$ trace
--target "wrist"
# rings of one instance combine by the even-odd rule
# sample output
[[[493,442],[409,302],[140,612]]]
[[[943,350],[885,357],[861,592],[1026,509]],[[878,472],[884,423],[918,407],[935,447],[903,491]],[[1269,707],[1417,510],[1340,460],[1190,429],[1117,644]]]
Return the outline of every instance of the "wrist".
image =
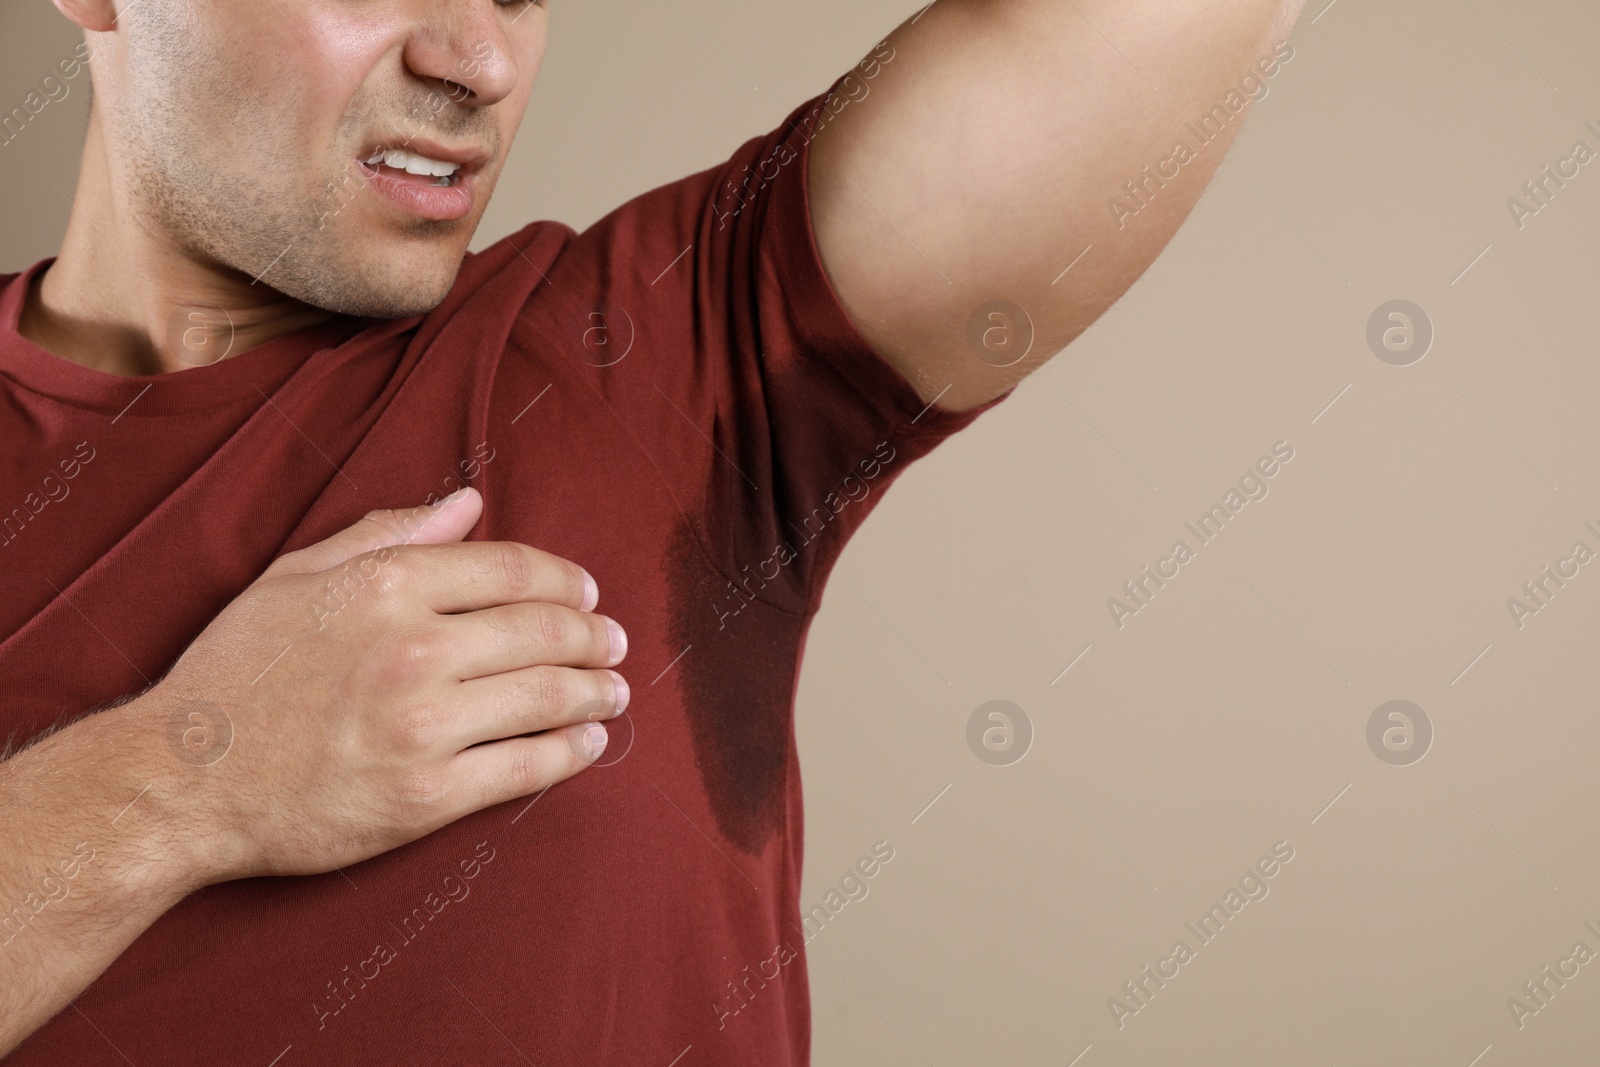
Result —
[[[153,692],[118,707],[89,716],[72,728],[83,731],[78,741],[93,761],[96,782],[103,791],[100,807],[107,814],[98,828],[110,851],[109,867],[129,891],[171,905],[199,888],[232,878],[227,845],[231,839],[216,816],[215,779],[207,767],[182,758],[185,750],[174,747],[172,722],[184,709],[172,709]]]

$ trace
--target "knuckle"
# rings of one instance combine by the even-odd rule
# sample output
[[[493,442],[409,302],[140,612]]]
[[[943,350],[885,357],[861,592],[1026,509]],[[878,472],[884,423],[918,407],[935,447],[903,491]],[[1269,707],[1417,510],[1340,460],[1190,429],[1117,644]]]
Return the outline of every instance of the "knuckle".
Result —
[[[509,542],[498,542],[494,565],[507,590],[513,597],[520,598],[528,594],[532,587],[534,579],[534,569],[531,561],[519,545]]]
[[[521,745],[511,759],[506,771],[508,788],[518,793],[525,793],[542,787],[547,767],[547,761],[537,744]]]
[[[396,721],[397,739],[401,745],[411,749],[427,749],[441,739],[445,723],[445,715],[435,703],[423,701],[408,705]]]
[[[394,600],[409,585],[410,575],[401,565],[392,549],[384,548],[358,555],[315,576],[319,586],[319,598],[322,608],[330,613],[336,613],[369,600],[375,600],[386,603]]]
[[[417,577],[417,561],[413,556],[390,549],[383,549],[363,556],[361,574],[370,575],[369,584],[375,596],[386,601],[393,601],[413,587]]]
[[[562,560],[566,589],[566,595],[570,603],[574,605],[582,605],[587,591],[586,582],[587,571],[575,563]]]
[[[570,646],[571,640],[566,620],[562,613],[554,607],[546,604],[540,604],[535,608],[532,623],[534,632],[546,653],[556,655],[564,654]]]
[[[631,696],[628,690],[628,684],[623,676],[612,670],[602,669],[591,672],[594,678],[594,696],[586,706],[590,712],[585,718],[610,718],[621,714],[625,707],[625,698]]]
[[[396,798],[402,811],[409,813],[424,813],[442,806],[448,795],[448,786],[442,773],[429,770],[414,770],[403,775],[395,785]]]
[[[269,598],[300,601],[315,597],[319,589],[319,575],[302,573],[290,569],[290,565],[279,566],[280,561],[289,557],[281,557],[279,561],[268,567],[245,591],[240,598]]]
[[[355,525],[359,527],[366,524],[375,525],[386,534],[391,534],[394,530],[394,511],[387,509],[375,509],[365,514]]]
[[[547,667],[534,668],[529,685],[531,702],[535,710],[541,718],[552,718],[560,714],[568,699],[567,686],[561,672]]]
[[[432,674],[442,664],[443,646],[440,634],[428,629],[408,629],[397,633],[389,639],[382,660],[382,672],[387,680],[400,684],[413,684]]]

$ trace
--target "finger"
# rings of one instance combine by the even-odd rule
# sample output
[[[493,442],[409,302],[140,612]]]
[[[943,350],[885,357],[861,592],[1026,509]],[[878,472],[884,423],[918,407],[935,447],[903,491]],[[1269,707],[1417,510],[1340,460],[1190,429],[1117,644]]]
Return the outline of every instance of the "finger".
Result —
[[[361,554],[404,544],[434,544],[458,541],[470,531],[481,515],[483,500],[476,490],[468,487],[437,502],[416,507],[372,511],[352,525],[315,544],[280,556],[267,570],[294,573],[312,573],[330,569]]]
[[[543,601],[585,611],[594,608],[600,594],[593,578],[581,567],[559,556],[513,541],[475,541],[456,544],[428,544],[403,546],[394,550],[392,558],[379,564],[403,571],[408,589],[429,609],[444,614],[471,611],[525,601]]]
[[[603,754],[608,737],[604,726],[598,723],[579,723],[550,730],[528,737],[517,737],[472,747],[456,756],[450,770],[460,784],[451,791],[466,803],[464,814],[538,792],[589,767]]]
[[[539,665],[587,668],[612,667],[626,654],[627,636],[618,623],[608,617],[544,602],[505,604],[463,614],[442,616],[438,621],[444,624],[444,651],[456,679],[463,681]]]
[[[448,741],[457,752],[477,744],[589,721],[605,721],[624,711],[631,691],[622,675],[607,669],[586,670],[542,665],[471,680],[461,684],[458,693],[468,710],[451,718],[455,726]]]

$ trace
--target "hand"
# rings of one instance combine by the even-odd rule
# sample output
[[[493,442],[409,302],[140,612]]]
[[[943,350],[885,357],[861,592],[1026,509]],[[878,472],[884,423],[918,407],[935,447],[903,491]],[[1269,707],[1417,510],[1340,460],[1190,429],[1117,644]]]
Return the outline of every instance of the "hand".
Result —
[[[428,508],[375,512],[323,542],[280,557],[209,625],[156,686],[122,709],[146,729],[182,838],[195,844],[195,885],[253,876],[313,874],[348,865],[417,839],[472,812],[544,789],[591,765],[603,751],[607,733],[599,721],[622,713],[630,690],[614,667],[626,653],[626,635],[615,622],[592,612],[600,594],[592,578],[578,565],[516,542],[460,542],[481,515],[482,498],[469,491]]]

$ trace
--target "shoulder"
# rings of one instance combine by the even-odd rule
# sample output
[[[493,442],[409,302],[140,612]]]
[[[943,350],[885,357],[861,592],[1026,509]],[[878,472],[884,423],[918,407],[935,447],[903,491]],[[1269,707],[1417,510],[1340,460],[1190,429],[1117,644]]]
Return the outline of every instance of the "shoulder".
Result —
[[[524,297],[546,279],[550,268],[576,236],[576,232],[564,222],[539,219],[477,251],[465,256],[450,295],[446,302],[469,299],[487,289],[495,296],[510,295],[520,289]]]

